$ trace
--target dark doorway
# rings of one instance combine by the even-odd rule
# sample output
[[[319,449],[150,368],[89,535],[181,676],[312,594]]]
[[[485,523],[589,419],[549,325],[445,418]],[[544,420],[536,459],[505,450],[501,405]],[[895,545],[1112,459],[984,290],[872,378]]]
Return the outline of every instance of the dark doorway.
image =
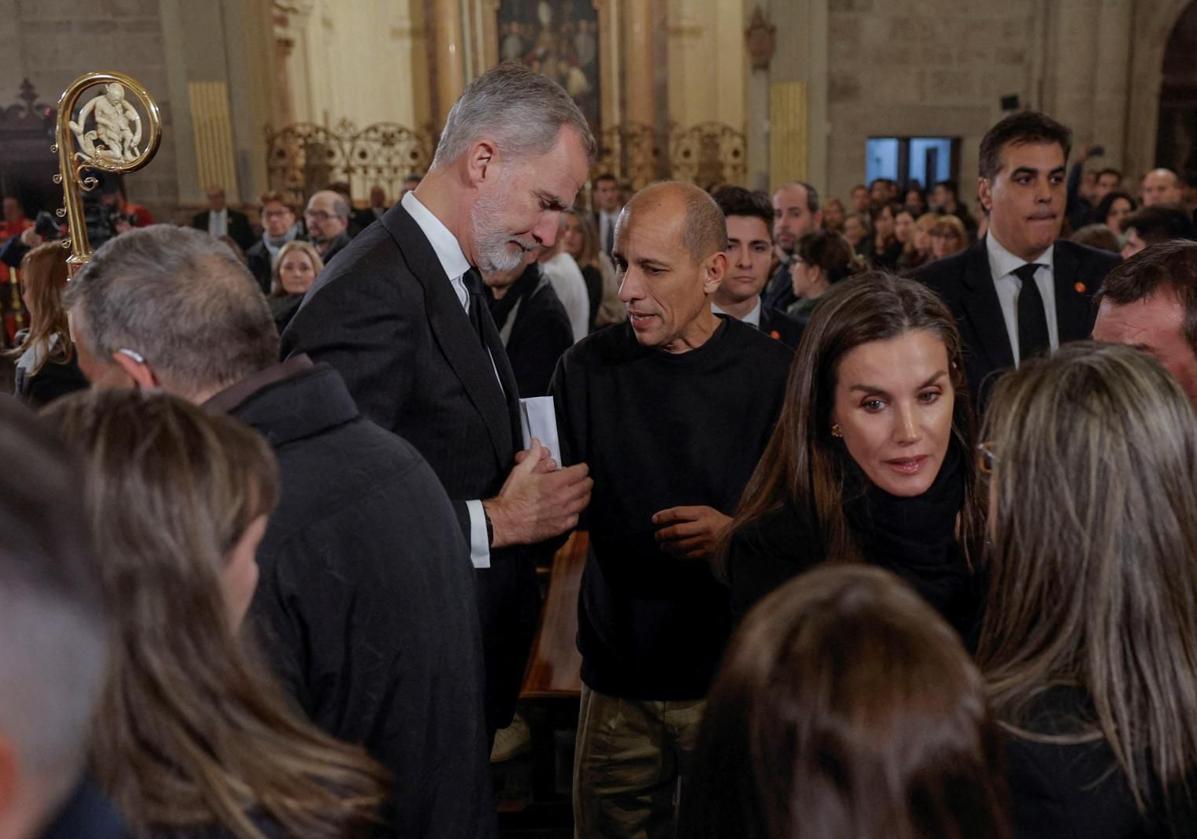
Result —
[[[1156,165],[1169,168],[1183,176],[1197,176],[1197,2],[1191,2],[1180,16],[1168,40],[1163,63],[1163,80],[1161,88],[1156,150]]]

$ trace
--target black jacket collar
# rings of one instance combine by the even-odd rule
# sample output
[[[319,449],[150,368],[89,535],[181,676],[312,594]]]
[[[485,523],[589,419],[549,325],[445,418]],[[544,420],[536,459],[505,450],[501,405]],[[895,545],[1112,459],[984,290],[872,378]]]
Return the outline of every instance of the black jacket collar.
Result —
[[[360,414],[339,372],[325,364],[318,364],[275,379],[256,389],[228,409],[229,413],[256,429],[273,447],[312,436],[329,429],[356,420]],[[275,370],[284,365],[276,365],[268,370]],[[214,407],[210,401],[204,408]]]

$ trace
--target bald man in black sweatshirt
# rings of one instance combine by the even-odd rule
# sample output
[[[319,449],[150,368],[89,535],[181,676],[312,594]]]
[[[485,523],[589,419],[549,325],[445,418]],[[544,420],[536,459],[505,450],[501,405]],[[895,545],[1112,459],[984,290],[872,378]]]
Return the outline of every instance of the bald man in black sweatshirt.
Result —
[[[727,589],[713,575],[709,560],[778,417],[792,351],[747,325],[712,313],[709,299],[726,271],[726,227],[723,213],[708,195],[690,184],[662,183],[643,190],[623,209],[616,227],[615,260],[622,273],[620,297],[628,309],[628,322],[590,336],[565,353],[552,382],[565,463],[587,462],[595,482],[586,520],[592,547],[581,586],[578,642],[583,658],[583,688],[575,768],[575,824],[579,836],[673,835],[674,792],[697,733],[705,696],[731,628]]]

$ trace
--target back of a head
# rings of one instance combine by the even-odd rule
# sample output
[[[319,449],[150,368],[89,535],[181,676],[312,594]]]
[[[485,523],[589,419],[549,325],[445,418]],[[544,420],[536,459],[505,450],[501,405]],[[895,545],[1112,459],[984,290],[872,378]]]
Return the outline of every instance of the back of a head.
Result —
[[[116,237],[97,250],[89,264],[70,282],[64,302],[69,309],[82,311],[86,341],[95,357],[107,360],[120,349],[132,349],[144,357],[164,383],[176,392],[193,393],[226,387],[278,361],[279,341],[270,310],[253,277],[228,248],[202,231],[165,225],[154,225]]]
[[[503,153],[519,158],[546,154],[554,145],[562,128],[569,125],[577,133],[590,159],[594,158],[597,146],[589,125],[574,101],[561,86],[549,78],[515,62],[504,62],[489,70],[470,83],[449,112],[435,152],[432,168],[446,166],[464,154],[474,142],[485,137],[495,140]]]
[[[10,808],[23,807],[28,826],[45,819],[67,795],[83,767],[92,715],[101,693],[108,654],[108,636],[96,558],[83,509],[78,466],[64,453],[61,443],[9,397],[0,397],[0,526],[0,690],[0,752],[17,763],[19,792],[0,802],[0,822],[10,824],[17,818]]]
[[[822,230],[816,230],[803,236],[797,244],[796,253],[806,264],[821,268],[830,283],[836,283],[857,272],[858,264],[851,244],[839,233]]]
[[[1097,223],[1084,226],[1077,230],[1069,237],[1072,242],[1107,251],[1118,253],[1121,249],[1121,245],[1116,235],[1103,223]]]
[[[943,837],[986,839],[1007,836],[996,732],[988,716],[982,681],[954,631],[908,586],[881,569],[842,564],[825,566],[797,578],[771,594],[752,610],[733,638],[708,701],[696,752],[694,774],[684,791],[680,837],[744,836],[753,839],[924,839]]]
[[[1123,219],[1121,225],[1124,231],[1134,230],[1142,241],[1149,245],[1180,239],[1192,238],[1193,230],[1191,217],[1183,207],[1177,205],[1157,204],[1140,208]]]
[[[769,196],[760,191],[751,191],[739,186],[729,185],[720,187],[712,192],[712,197],[725,216],[738,216],[758,218],[764,222],[771,236],[774,216],[774,212]]]
[[[1192,514],[1197,507],[1197,423],[1189,401],[1171,376],[1147,354],[1126,346],[1080,342],[1062,348],[1049,359],[1036,360],[998,380],[982,433],[993,453],[990,584],[978,652],[999,716],[1014,725],[1034,727],[1032,700],[1036,692],[1056,683],[1075,686],[1092,698],[1097,718],[1075,720],[1076,734],[1104,734],[1140,803],[1151,796],[1154,782],[1175,783],[1197,764],[1197,521]]]

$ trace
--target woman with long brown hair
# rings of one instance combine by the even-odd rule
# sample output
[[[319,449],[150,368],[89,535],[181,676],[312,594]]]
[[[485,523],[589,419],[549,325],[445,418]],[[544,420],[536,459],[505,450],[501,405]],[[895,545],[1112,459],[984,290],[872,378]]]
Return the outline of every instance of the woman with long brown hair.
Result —
[[[46,242],[30,250],[21,260],[20,281],[21,296],[30,315],[29,329],[18,337],[18,346],[7,355],[16,360],[14,394],[33,407],[40,407],[60,396],[85,387],[88,383],[78,366],[69,331],[67,316],[62,303],[62,294],[68,279],[67,258],[69,253],[60,242]]]
[[[964,376],[961,340],[950,313],[938,296],[921,284],[882,273],[868,273],[835,285],[816,307],[798,348],[777,426],[744,494],[726,539],[724,556],[734,612],[742,613],[787,579],[824,561],[861,561],[882,566],[907,580],[963,634],[972,630],[978,594],[973,564],[983,541],[983,503],[975,471],[973,419]]]
[[[131,391],[91,391],[62,399],[46,410],[65,441],[83,452],[87,467],[86,496],[98,550],[105,593],[115,625],[114,662],[94,730],[91,772],[139,837],[260,839],[279,836],[319,839],[357,836],[369,828],[382,797],[381,772],[359,749],[335,742],[292,714],[277,688],[262,679],[240,648],[236,635],[257,583],[254,553],[277,494],[276,466],[265,440],[230,418],[209,415],[172,396]]]
[[[982,680],[953,630],[906,585],[881,569],[842,565],[821,567],[788,583],[754,608],[734,636],[707,701],[690,776],[682,787],[679,838],[690,839],[1001,839],[1009,836],[1000,766],[1000,736],[988,713]]]
[[[988,409],[981,451],[991,469],[989,590],[976,653],[996,715],[1009,731],[1008,762],[1016,837],[1189,837],[1197,835],[1197,456],[1197,420],[1183,391],[1159,363],[1130,347],[1081,343],[1061,348],[1051,359],[1033,360],[999,380]]]
[[[561,233],[564,250],[577,262],[587,286],[590,306],[590,329],[622,322],[626,319],[626,312],[622,303],[618,298],[618,282],[615,268],[609,257],[600,249],[598,234],[590,214],[571,208],[563,212]]]

